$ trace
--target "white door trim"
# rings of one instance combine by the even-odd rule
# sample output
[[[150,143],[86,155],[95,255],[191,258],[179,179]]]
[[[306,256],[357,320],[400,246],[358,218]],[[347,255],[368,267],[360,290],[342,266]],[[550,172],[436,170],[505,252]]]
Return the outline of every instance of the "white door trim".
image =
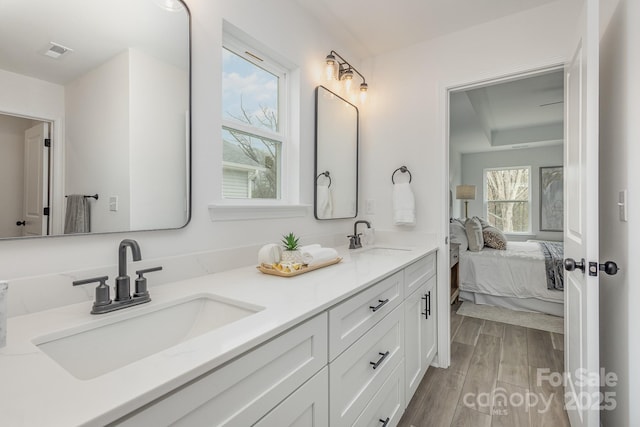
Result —
[[[450,109],[449,102],[449,94],[453,92],[475,88],[490,84],[507,82],[513,80],[563,69],[567,58],[553,58],[546,62],[523,67],[516,67],[492,74],[481,74],[473,79],[462,81],[441,81],[439,85],[439,113],[438,121],[441,125],[439,131],[439,140],[443,142],[442,160],[444,167],[440,198],[441,202],[441,225],[439,239],[439,251],[437,271],[442,272],[438,274],[438,338],[438,345],[437,366],[445,368],[450,365],[451,357],[450,350],[451,346],[450,327],[450,300],[449,233],[449,151],[450,147],[449,134]]]
[[[63,119],[60,117],[42,117],[22,114],[14,111],[0,110],[0,114],[49,123],[50,127],[49,134],[52,141],[52,146],[50,150],[50,156],[51,162],[49,188],[49,199],[50,217],[49,221],[50,231],[50,235],[59,235],[63,234],[64,228],[64,214],[65,200],[64,196],[65,168],[65,151]]]

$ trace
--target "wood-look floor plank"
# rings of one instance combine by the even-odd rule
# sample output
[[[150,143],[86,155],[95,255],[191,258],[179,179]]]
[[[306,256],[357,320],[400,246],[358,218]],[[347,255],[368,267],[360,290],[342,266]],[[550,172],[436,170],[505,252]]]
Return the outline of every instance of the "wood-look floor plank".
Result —
[[[563,387],[544,379],[549,378],[548,374],[539,371],[540,368],[530,367],[530,390],[533,396],[531,401],[533,405],[529,408],[530,422],[532,427],[544,427],[548,426],[561,427],[570,427],[568,417],[564,407],[564,391]]]
[[[450,336],[453,338],[457,332],[459,328],[462,323],[464,317],[460,315],[459,315],[453,310],[451,311],[450,324]]]
[[[490,413],[491,407],[485,404],[478,397],[492,392],[496,382],[497,378],[499,363],[499,357],[502,342],[501,338],[488,335],[480,335],[478,338],[461,394],[461,399],[460,404],[464,405],[483,413]],[[468,395],[471,396],[468,400],[464,397]]]
[[[456,342],[451,342],[451,363],[449,369],[459,372],[465,375],[467,374],[469,367],[475,348],[474,346],[469,345]]]
[[[568,417],[563,405],[564,392],[562,386],[555,386],[538,378],[541,373],[562,373],[564,362],[564,335],[457,315],[458,304],[451,305],[451,366],[447,369],[429,368],[398,425],[402,427],[529,427],[569,427]],[[507,407],[496,405],[491,397],[501,394],[507,398]],[[475,397],[485,392],[489,401],[479,404]],[[522,403],[521,397],[529,399],[530,405]],[[465,404],[464,396],[470,393],[471,397],[465,400],[471,405]],[[511,404],[508,399],[515,395],[515,399]]]
[[[528,409],[525,403],[528,389],[519,387],[506,383],[498,381],[496,385],[495,399],[492,411],[492,427],[529,427],[530,423]]]
[[[453,341],[474,346],[476,345],[484,320],[468,317],[463,316],[463,320],[457,332],[453,338]]]
[[[529,382],[529,367],[527,347],[527,331],[524,327],[512,325],[506,325],[505,327],[498,379],[503,382],[522,387],[528,388]]]
[[[450,427],[491,427],[491,416],[474,410],[462,405],[458,405],[452,422]]]
[[[564,351],[564,334],[552,333],[551,334],[553,349],[558,350]]]
[[[485,320],[481,332],[483,334],[490,335],[502,338],[504,333],[505,327],[504,323],[497,322],[489,320]]]
[[[551,340],[551,332],[532,329],[527,329],[527,345],[529,364],[531,366],[545,368],[545,367],[550,368],[556,365],[553,356],[553,346]]]
[[[411,403],[407,408],[398,426],[403,427],[449,427],[451,423],[456,410],[458,400],[465,378],[463,373],[447,369],[435,369],[430,373],[430,368],[425,377],[428,380],[421,396],[416,392],[416,398],[412,399]]]

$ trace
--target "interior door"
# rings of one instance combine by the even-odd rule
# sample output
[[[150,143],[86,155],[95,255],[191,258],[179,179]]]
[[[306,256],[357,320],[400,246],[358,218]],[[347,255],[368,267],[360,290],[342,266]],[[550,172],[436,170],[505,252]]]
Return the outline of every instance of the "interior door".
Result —
[[[566,105],[565,150],[565,192],[566,198],[564,243],[566,272],[565,277],[565,369],[567,376],[565,391],[565,403],[572,426],[599,427],[599,383],[597,379],[599,370],[599,290],[598,267],[592,268],[589,263],[598,261],[598,60],[598,0],[585,0],[579,23],[579,30],[573,44],[573,50],[565,70]]]
[[[46,123],[39,123],[25,131],[25,154],[24,159],[25,165],[24,170],[25,174],[24,179],[24,219],[23,235],[28,236],[39,236],[47,234],[48,216],[44,216],[44,209],[47,205],[48,198],[49,166],[48,149],[45,145],[45,139],[49,139],[49,125]]]

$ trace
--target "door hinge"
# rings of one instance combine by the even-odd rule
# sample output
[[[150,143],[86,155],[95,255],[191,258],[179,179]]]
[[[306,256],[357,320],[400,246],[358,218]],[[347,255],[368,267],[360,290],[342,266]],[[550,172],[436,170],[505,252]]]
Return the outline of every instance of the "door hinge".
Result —
[[[44,140],[44,146],[47,147],[51,147],[51,139],[47,138],[45,139]]]
[[[45,216],[49,216],[50,212],[50,208],[49,207],[45,207],[43,211],[43,215]]]

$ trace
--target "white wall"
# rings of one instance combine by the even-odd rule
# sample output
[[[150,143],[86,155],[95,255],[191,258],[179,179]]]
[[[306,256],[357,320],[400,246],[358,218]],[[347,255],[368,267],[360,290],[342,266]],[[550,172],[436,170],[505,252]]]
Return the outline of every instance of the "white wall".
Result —
[[[91,207],[91,232],[103,232],[109,230],[130,230],[130,186],[129,119],[129,51],[124,51],[100,66],[92,70],[65,86],[66,107],[65,158],[66,171],[65,184],[65,194],[83,194],[88,195],[99,194],[99,200],[90,199]],[[116,213],[109,210],[109,196],[119,196],[119,209]]]
[[[371,102],[367,107],[363,136],[364,140],[362,152],[362,179],[365,184],[361,200],[376,199],[377,213],[371,217],[380,228],[392,227],[391,188],[390,173],[405,163],[413,173],[413,189],[416,196],[417,210],[416,230],[439,233],[442,237],[448,217],[446,202],[448,195],[448,165],[445,141],[447,125],[446,88],[470,83],[551,65],[563,63],[568,49],[568,35],[574,26],[576,13],[572,11],[573,3],[563,1],[550,4],[377,57],[372,61]],[[398,69],[404,70],[399,78]]]
[[[518,239],[518,236],[510,235],[509,240],[524,240],[532,238],[550,240],[562,240],[563,232],[546,232],[540,231],[540,205],[539,201],[540,189],[540,182],[539,168],[543,166],[563,166],[563,145],[547,147],[498,151],[484,153],[462,154],[462,183],[476,185],[477,192],[476,200],[469,201],[469,217],[476,216],[486,218],[484,204],[483,183],[484,169],[514,166],[530,166],[531,213],[531,234]],[[454,203],[463,206],[463,201],[455,200]],[[464,208],[460,207],[462,213]]]
[[[134,238],[140,242],[143,258],[147,259],[205,250],[227,248],[278,241],[282,234],[292,231],[305,236],[340,233],[346,236],[353,228],[353,220],[315,221],[311,207],[305,217],[289,219],[269,219],[254,221],[211,222],[207,206],[220,194],[222,177],[221,168],[222,148],[220,142],[221,110],[221,47],[223,18],[283,55],[299,67],[299,100],[294,106],[299,113],[298,127],[294,136],[299,142],[299,149],[294,152],[300,172],[300,203],[313,204],[314,103],[314,88],[323,82],[323,59],[331,49],[337,50],[360,69],[358,59],[351,54],[351,41],[340,41],[327,34],[324,27],[292,0],[226,0],[222,1],[192,0],[187,2],[192,14],[192,103],[193,183],[192,220],[186,228],[177,230],[19,240],[0,242],[0,273],[4,279],[36,275],[117,264],[117,243],[124,238]],[[254,258],[246,260],[246,266],[255,263]]]
[[[637,306],[640,296],[640,273],[632,266],[639,258],[640,220],[638,198],[640,191],[640,173],[638,169],[640,128],[638,121],[640,106],[638,76],[640,72],[640,56],[636,47],[640,45],[640,30],[637,23],[640,18],[640,4],[635,0],[619,0],[604,2],[604,9],[613,8],[614,13],[601,39],[600,48],[600,210],[600,262],[613,260],[623,269],[614,276],[600,275],[600,362],[607,372],[617,373],[619,381],[616,387],[606,387],[604,391],[614,392],[617,408],[613,411],[601,411],[602,424],[606,427],[638,425],[640,421],[640,408],[637,403],[640,399],[640,343],[636,326],[640,324],[640,311]],[[618,190],[628,189],[629,199],[629,221],[624,223],[619,220],[617,204]],[[608,13],[602,19],[608,20]]]
[[[23,219],[24,213],[24,153],[25,131],[31,126],[32,120],[0,114],[0,200],[2,204],[0,211],[0,237],[16,237],[22,235],[22,227],[16,226],[16,222]]]
[[[130,121],[130,210],[130,229],[151,229],[179,227],[186,223],[188,214],[186,195],[187,189],[182,178],[186,176],[185,144],[178,143],[186,140],[186,116],[188,109],[188,92],[184,89],[189,87],[188,72],[135,49],[129,49],[130,71]],[[162,189],[162,198],[157,197],[158,189]]]

